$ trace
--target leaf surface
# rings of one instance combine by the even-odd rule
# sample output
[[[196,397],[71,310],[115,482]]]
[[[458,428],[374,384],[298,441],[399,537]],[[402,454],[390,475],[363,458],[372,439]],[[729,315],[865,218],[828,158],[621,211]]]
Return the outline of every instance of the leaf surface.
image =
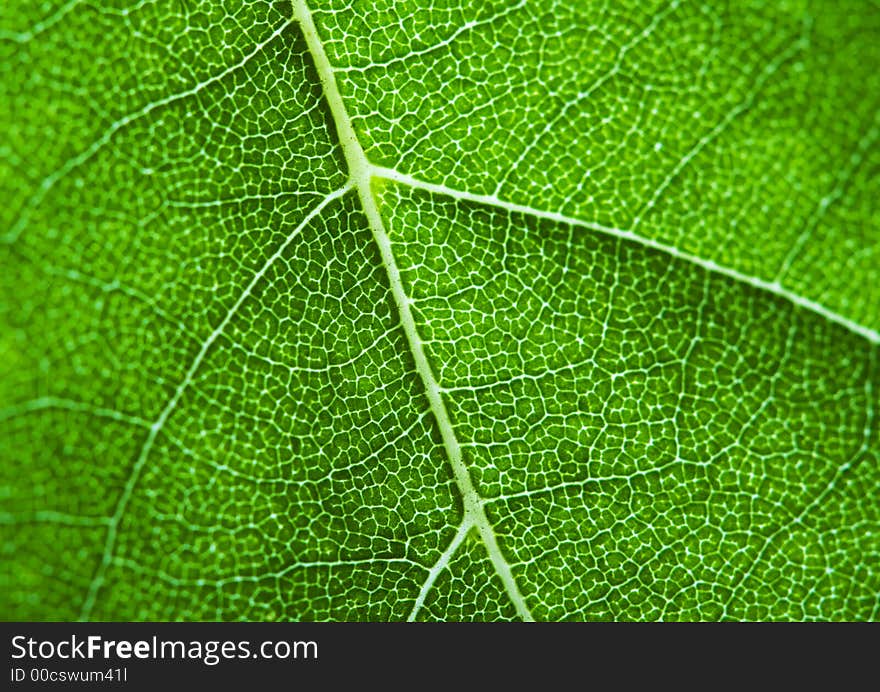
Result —
[[[0,9],[0,193],[0,472],[3,617],[15,619],[876,619],[880,605],[880,423],[877,168],[879,15],[869,4],[796,3],[712,8],[691,3],[493,2],[473,7],[441,3],[146,2],[97,5],[71,0],[53,5],[14,2]]]

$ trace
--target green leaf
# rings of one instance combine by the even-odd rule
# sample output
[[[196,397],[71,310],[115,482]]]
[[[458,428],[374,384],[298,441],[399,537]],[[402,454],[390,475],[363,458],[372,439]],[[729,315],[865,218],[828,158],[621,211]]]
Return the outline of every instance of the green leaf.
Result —
[[[0,546],[0,615],[6,619],[876,619],[880,612],[880,213],[877,206],[880,163],[880,12],[870,3],[552,2],[268,2],[14,2],[0,6]]]

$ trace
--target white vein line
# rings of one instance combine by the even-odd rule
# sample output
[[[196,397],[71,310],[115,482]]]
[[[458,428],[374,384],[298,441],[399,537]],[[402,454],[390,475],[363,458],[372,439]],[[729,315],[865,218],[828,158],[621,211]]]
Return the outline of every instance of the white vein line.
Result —
[[[707,133],[700,138],[697,142],[678,162],[656,189],[635,220],[633,230],[643,221],[646,216],[655,206],[667,189],[702,151],[715,140],[743,113],[750,109],[763,89],[765,84],[782,66],[796,55],[808,47],[808,41],[805,37],[801,37],[764,67],[751,89],[742,101],[728,112],[726,116]]]
[[[245,66],[270,43],[279,36],[290,26],[291,22],[285,22],[263,41],[258,44],[238,62],[188,89],[149,103],[138,110],[121,117],[106,129],[104,133],[89,146],[44,178],[38,189],[27,201],[16,221],[5,235],[0,235],[0,243],[11,244],[16,241],[28,223],[30,216],[57,182],[70,172],[88,161],[109,142],[116,133],[131,123],[144,117],[157,109],[195,95]]]
[[[69,526],[95,528],[109,525],[110,517],[81,516],[50,510],[39,510],[25,514],[18,514],[6,512],[0,513],[0,525],[39,524],[53,524]]]
[[[574,98],[570,99],[551,117],[546,121],[543,127],[522,150],[503,176],[499,179],[493,194],[498,194],[508,181],[510,177],[517,169],[539,145],[568,114],[572,108],[591,98],[595,92],[611,79],[619,74],[629,52],[654,33],[657,27],[666,17],[670,13],[677,8],[678,3],[674,1],[662,11],[654,15],[650,23],[637,33],[635,38],[623,46],[618,52],[611,69],[604,73],[589,86],[578,93]]]
[[[877,357],[877,351],[871,349],[864,385],[866,411],[862,444],[846,461],[839,466],[822,491],[793,518],[782,524],[766,538],[746,569],[729,589],[730,594],[724,605],[724,616],[728,615],[728,609],[736,597],[739,589],[753,576],[756,566],[760,566],[767,551],[772,549],[775,539],[794,526],[802,526],[803,521],[813,510],[822,505],[825,500],[838,486],[845,475],[867,458],[874,430],[873,379]]]
[[[495,195],[480,195],[425,181],[389,168],[378,166],[370,166],[371,175],[436,194],[446,196],[456,200],[496,207],[505,211],[534,217],[563,224],[569,224],[607,235],[631,241],[696,265],[708,271],[725,276],[785,299],[799,307],[817,314],[863,337],[873,344],[880,344],[880,333],[845,317],[819,303],[804,297],[784,287],[778,280],[770,282],[703,258],[628,230],[610,227],[557,213],[506,201]]]
[[[829,208],[842,198],[846,189],[856,174],[868,153],[880,135],[880,127],[875,126],[871,127],[858,143],[854,152],[850,155],[849,163],[838,177],[832,191],[821,198],[802,232],[795,242],[782,262],[776,277],[778,281],[784,280],[802,251],[805,244],[809,240],[819,223],[828,212]],[[880,111],[875,116],[875,123],[880,122]]]
[[[248,284],[223,318],[203,343],[186,372],[183,379],[151,427],[116,506],[114,513],[110,519],[101,561],[90,584],[85,600],[82,606],[79,619],[88,620],[103,582],[106,571],[113,556],[119,523],[126,509],[158,434],[175,408],[213,344],[223,332],[244,302],[249,298],[255,287],[262,279],[273,264],[279,259],[302,230],[332,202],[352,190],[353,184],[349,181],[346,185],[327,195],[319,204],[315,206],[254,275]]]
[[[310,12],[304,0],[293,0],[294,16],[300,24],[322,85],[325,97],[332,114],[341,146],[349,169],[350,178],[356,187],[363,209],[380,252],[403,328],[411,350],[417,372],[423,383],[430,407],[437,421],[458,489],[462,496],[466,519],[472,520],[487,548],[491,562],[520,617],[525,620],[533,619],[515,581],[509,564],[499,548],[496,537],[462,457],[461,450],[437,382],[426,356],[395,259],[389,238],[371,190],[372,166],[368,161],[353,128],[337,85],[333,68],[326,54]]]
[[[93,406],[87,403],[69,399],[63,397],[46,396],[15,404],[0,410],[0,422],[31,413],[46,410],[61,410],[92,415],[101,418],[105,418],[139,427],[147,428],[151,423],[139,417],[130,415],[107,407]]]
[[[418,595],[408,618],[408,622],[413,622],[422,608],[427,595],[441,572],[446,568],[454,554],[474,525],[472,517],[465,517],[451,542],[438,559],[435,564],[431,567]]]
[[[69,0],[68,2],[50,15],[39,21],[30,28],[22,32],[12,32],[0,30],[0,40],[10,40],[19,43],[25,43],[35,38],[35,37],[49,29],[60,21],[80,4],[83,0]]]
[[[451,45],[462,35],[474,29],[492,24],[525,7],[527,0],[521,0],[514,5],[509,6],[499,12],[478,20],[469,20],[454,30],[451,34],[434,44],[410,51],[403,55],[395,56],[383,61],[368,62],[364,65],[354,65],[334,67],[334,73],[357,72],[365,72],[381,68],[387,68],[405,61],[410,61],[416,58],[423,57]]]

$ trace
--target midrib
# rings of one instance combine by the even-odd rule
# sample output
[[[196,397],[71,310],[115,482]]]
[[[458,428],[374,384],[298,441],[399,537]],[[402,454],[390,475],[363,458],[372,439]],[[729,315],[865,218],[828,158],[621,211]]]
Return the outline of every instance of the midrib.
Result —
[[[432,412],[437,422],[443,442],[464,507],[464,516],[460,533],[471,526],[477,530],[486,547],[489,558],[519,616],[526,621],[533,619],[515,581],[509,564],[499,548],[496,537],[463,459],[461,449],[442,397],[440,388],[425,353],[403,284],[390,241],[371,189],[373,170],[355,133],[337,85],[333,68],[327,56],[308,7],[304,0],[293,0],[294,18],[299,22],[321,82],[325,98],[330,109],[349,171],[350,178],[358,193],[362,207],[379,250],[403,328]]]

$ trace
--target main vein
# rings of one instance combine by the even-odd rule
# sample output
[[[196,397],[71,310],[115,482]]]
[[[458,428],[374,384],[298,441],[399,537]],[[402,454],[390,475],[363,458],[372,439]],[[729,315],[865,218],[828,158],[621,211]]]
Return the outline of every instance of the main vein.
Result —
[[[373,167],[367,159],[354,130],[337,85],[333,68],[327,56],[308,7],[304,0],[293,0],[294,17],[299,22],[320,79],[327,102],[332,114],[352,182],[357,190],[365,214],[378,247],[400,317],[400,321],[410,347],[417,371],[423,383],[429,404],[437,422],[458,489],[462,497],[465,514],[465,523],[473,523],[485,545],[491,562],[520,617],[527,621],[533,619],[515,581],[509,564],[500,549],[493,529],[487,518],[482,501],[474,486],[462,457],[461,449],[440,391],[440,387],[429,363],[411,311],[410,305],[385,227],[371,189]]]

